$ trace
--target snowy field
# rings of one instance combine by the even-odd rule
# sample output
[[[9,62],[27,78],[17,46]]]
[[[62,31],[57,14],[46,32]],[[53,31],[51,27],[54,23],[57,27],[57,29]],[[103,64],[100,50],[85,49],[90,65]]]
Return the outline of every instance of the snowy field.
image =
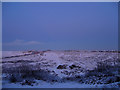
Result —
[[[59,51],[53,51],[47,50],[49,51],[3,51],[2,54],[2,79],[3,79],[2,83],[2,87],[5,88],[119,88],[120,86],[120,62],[118,58],[119,53],[115,51],[79,51],[75,50]]]

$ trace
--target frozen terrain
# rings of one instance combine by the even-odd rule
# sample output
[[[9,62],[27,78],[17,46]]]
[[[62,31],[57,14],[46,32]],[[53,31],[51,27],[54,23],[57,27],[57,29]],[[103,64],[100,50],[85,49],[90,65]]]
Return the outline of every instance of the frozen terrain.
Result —
[[[3,51],[2,54],[2,65],[3,71],[2,76],[3,80],[2,84],[3,88],[23,88],[34,88],[82,88],[109,88],[119,88],[120,86],[120,63],[118,57],[119,53],[116,51],[79,51],[75,50],[59,51],[53,51],[47,50],[49,51]]]

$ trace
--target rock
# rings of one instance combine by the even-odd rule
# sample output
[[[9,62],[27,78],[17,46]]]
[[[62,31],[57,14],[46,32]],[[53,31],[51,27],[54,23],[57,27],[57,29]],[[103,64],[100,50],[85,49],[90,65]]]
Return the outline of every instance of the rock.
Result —
[[[33,83],[35,83],[35,81],[32,81],[26,80],[21,83],[23,85],[28,85],[33,86]]]
[[[71,69],[76,68],[82,68],[78,66],[77,66],[73,64],[74,65],[69,66]]]
[[[59,69],[66,69],[66,65],[60,65],[56,68]]]
[[[82,78],[80,76],[76,76],[76,78]]]

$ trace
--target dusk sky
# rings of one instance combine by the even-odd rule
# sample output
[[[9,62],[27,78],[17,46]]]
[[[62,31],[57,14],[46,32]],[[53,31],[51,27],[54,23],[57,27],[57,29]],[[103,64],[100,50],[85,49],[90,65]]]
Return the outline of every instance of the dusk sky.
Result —
[[[31,49],[38,50],[44,50],[48,49],[57,50],[67,50],[71,49],[76,50],[117,50],[118,48],[118,3],[116,2],[84,2],[86,3],[80,2],[75,2],[77,3],[71,2],[61,2],[56,3],[52,2],[38,2],[40,3],[27,2],[19,3],[21,2],[14,3],[16,2],[3,2],[2,5],[2,36],[3,50],[33,50]]]

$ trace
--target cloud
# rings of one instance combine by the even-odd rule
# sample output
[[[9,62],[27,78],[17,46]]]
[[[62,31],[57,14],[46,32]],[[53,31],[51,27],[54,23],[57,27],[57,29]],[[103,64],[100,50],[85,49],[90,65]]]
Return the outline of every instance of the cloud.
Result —
[[[39,45],[43,44],[43,43],[36,41],[27,41],[27,42],[23,40],[18,40],[18,39],[12,42],[4,43],[3,44],[3,45],[12,46],[24,46],[27,45],[25,46],[30,45]]]

